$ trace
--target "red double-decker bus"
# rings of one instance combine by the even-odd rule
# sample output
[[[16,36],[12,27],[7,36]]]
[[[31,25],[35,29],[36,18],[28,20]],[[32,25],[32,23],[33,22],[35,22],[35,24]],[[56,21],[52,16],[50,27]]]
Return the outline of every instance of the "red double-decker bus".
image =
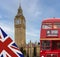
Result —
[[[41,27],[40,40],[40,57],[60,57],[60,18],[48,18],[50,19],[43,20],[42,23]]]

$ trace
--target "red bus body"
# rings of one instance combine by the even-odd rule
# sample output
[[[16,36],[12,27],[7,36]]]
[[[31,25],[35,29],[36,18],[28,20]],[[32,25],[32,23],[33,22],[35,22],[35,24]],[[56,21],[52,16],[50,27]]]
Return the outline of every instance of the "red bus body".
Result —
[[[60,57],[60,19],[58,18],[48,18],[50,19],[43,20],[42,23],[41,27],[40,40],[40,57]]]

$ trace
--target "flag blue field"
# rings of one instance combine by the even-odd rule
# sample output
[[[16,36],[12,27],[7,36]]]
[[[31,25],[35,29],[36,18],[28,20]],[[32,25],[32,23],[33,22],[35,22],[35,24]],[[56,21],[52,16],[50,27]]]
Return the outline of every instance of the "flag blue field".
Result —
[[[1,29],[3,28],[0,28],[0,57],[24,57],[24,56],[19,49],[13,40]]]

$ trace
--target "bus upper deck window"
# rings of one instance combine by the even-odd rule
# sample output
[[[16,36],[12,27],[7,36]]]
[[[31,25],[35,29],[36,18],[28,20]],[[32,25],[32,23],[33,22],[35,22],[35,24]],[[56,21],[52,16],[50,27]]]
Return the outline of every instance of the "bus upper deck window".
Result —
[[[42,27],[42,29],[51,29],[52,27],[52,25],[50,24],[43,24]]]
[[[54,23],[54,24],[53,28],[57,29],[55,28],[60,28],[60,23]]]

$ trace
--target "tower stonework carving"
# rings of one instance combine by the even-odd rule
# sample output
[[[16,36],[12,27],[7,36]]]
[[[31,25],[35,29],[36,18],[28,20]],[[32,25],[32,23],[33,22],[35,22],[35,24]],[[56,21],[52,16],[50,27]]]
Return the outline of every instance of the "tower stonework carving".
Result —
[[[15,17],[14,21],[15,33],[15,41],[17,45],[19,48],[23,47],[24,48],[26,44],[26,21],[24,15],[23,17],[23,12],[21,6],[19,6],[17,14]]]

